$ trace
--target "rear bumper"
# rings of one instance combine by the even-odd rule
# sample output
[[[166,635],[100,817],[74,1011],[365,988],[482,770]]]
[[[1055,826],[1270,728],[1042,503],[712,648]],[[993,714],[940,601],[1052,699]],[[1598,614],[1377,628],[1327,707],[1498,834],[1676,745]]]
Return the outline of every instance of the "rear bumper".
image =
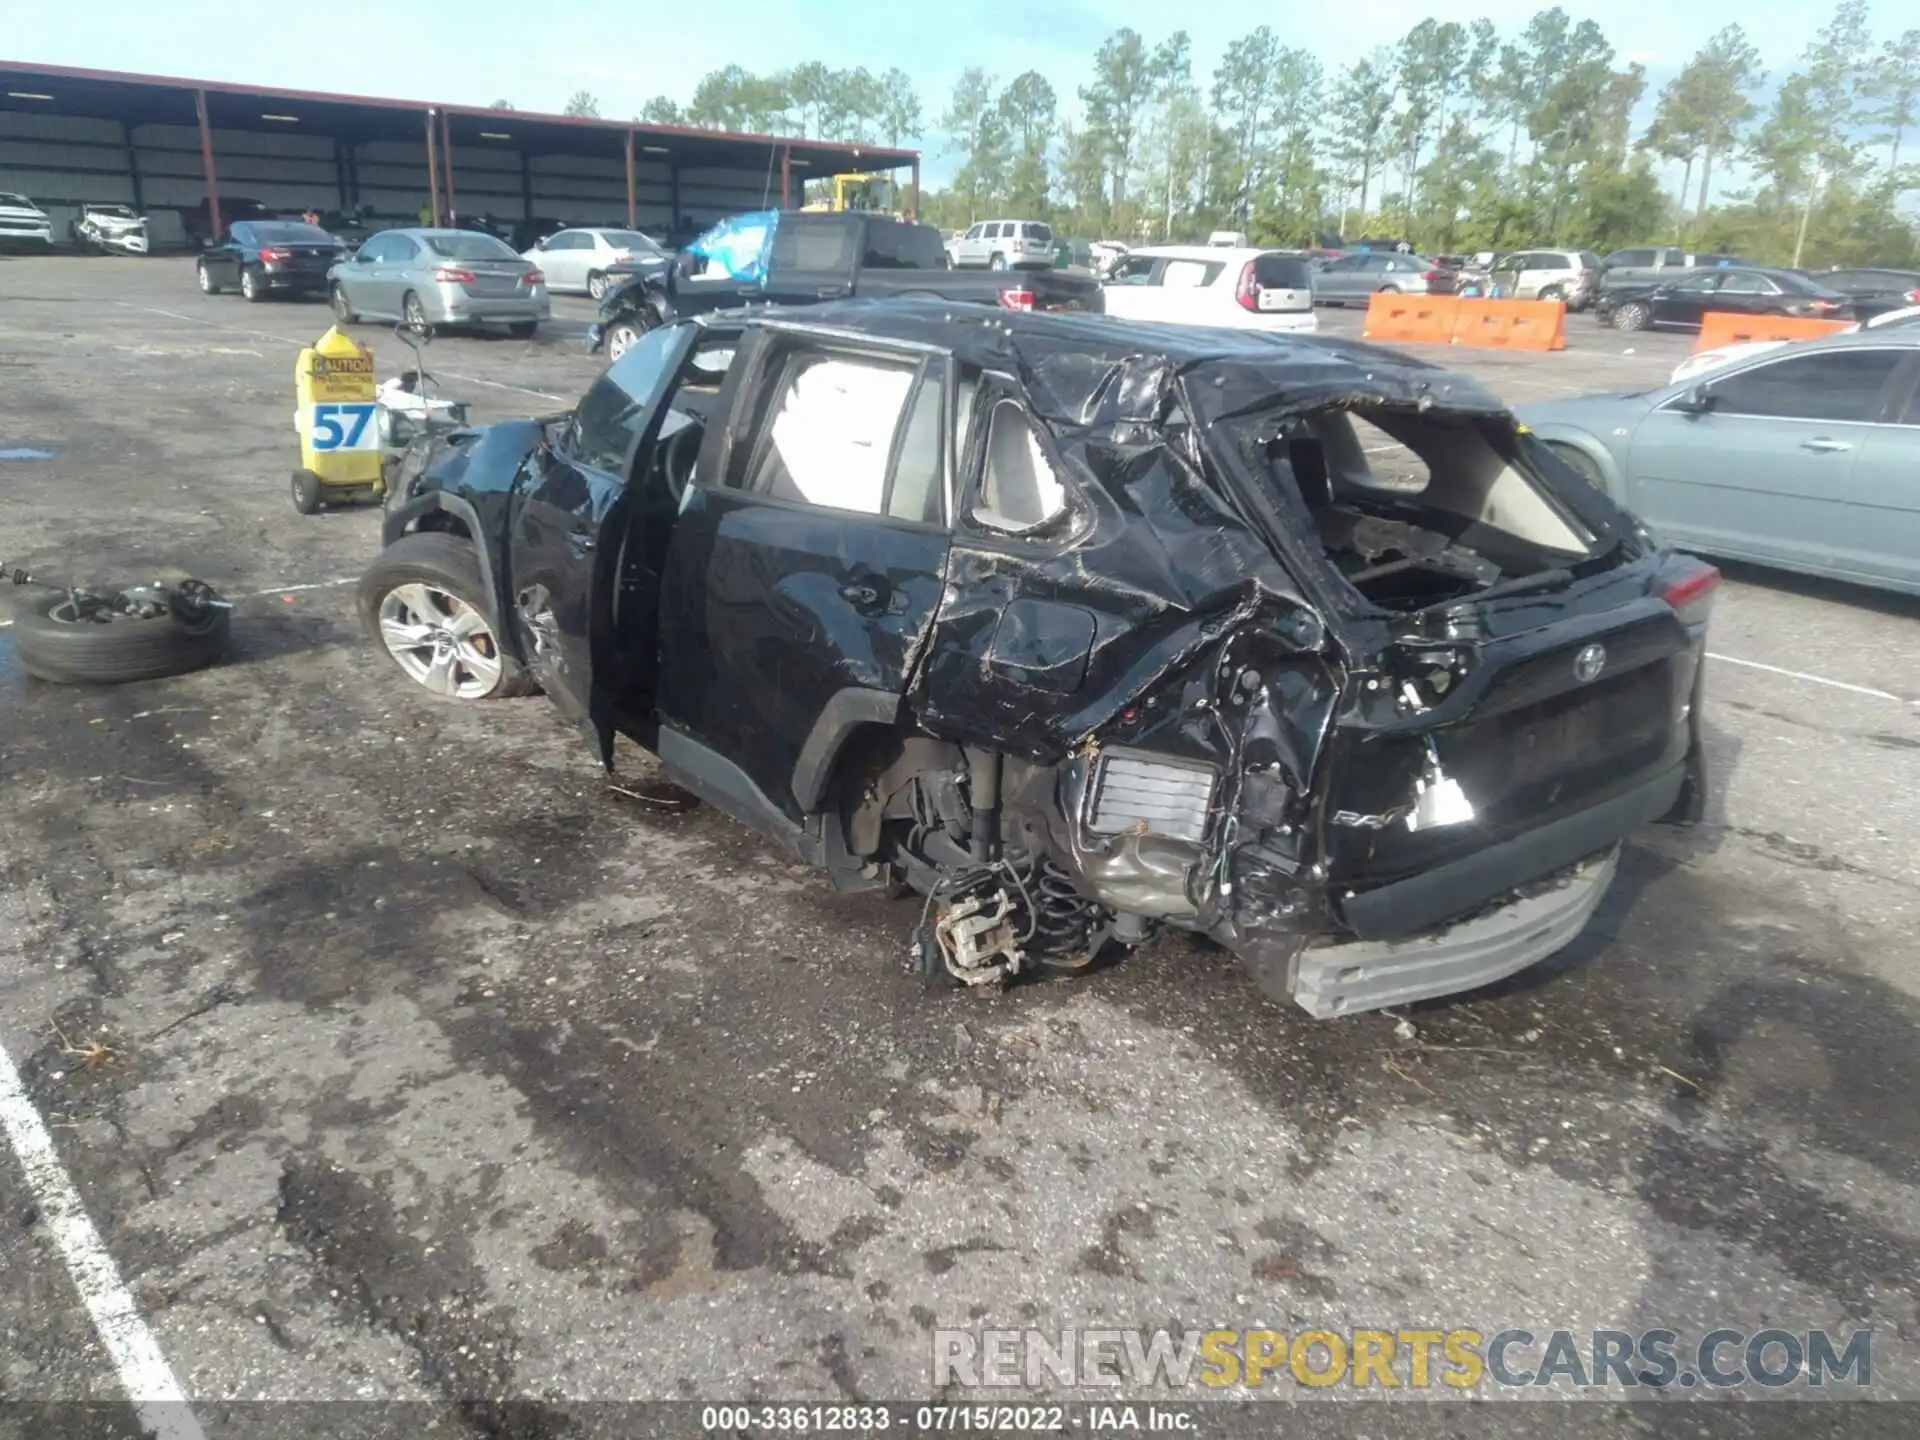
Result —
[[[1527,888],[1488,913],[1403,940],[1346,942],[1307,948],[1297,959],[1290,997],[1316,1018],[1326,1018],[1398,1005],[1477,988],[1511,975],[1560,951],[1580,933],[1611,885],[1619,860],[1617,846]]]
[[[264,266],[256,272],[259,282],[270,291],[292,293],[325,293],[328,286],[328,272],[296,271],[282,270]]]
[[[1407,879],[1339,899],[1333,907],[1351,938],[1308,942],[1246,926],[1232,946],[1271,999],[1294,1001],[1318,1017],[1341,1015],[1463,991],[1506,977],[1553,954],[1573,940],[1599,903],[1612,878],[1616,848],[1625,837],[1673,812],[1689,777],[1684,761],[1597,805]],[[1238,905],[1281,912],[1293,902],[1286,894],[1249,894],[1243,885]]]
[[[544,293],[536,297],[481,297],[462,294],[449,296],[443,290],[438,299],[439,313],[431,318],[446,324],[541,322],[551,319],[551,302]]]

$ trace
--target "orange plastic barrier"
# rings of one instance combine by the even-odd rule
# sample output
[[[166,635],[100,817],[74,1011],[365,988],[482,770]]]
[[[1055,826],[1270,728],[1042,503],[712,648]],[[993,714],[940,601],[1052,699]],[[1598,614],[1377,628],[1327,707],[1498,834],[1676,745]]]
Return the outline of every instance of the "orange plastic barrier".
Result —
[[[1370,340],[1450,343],[1460,302],[1456,297],[1412,295],[1376,291],[1370,300],[1363,328],[1363,338]]]
[[[1452,343],[1472,347],[1546,352],[1565,350],[1565,305],[1559,301],[1487,300],[1471,299],[1459,302],[1456,322],[1451,338]]]
[[[1844,329],[1852,322],[1779,316],[1747,315],[1729,312],[1708,312],[1703,316],[1701,329],[1694,348],[1695,353],[1728,344],[1749,341],[1789,341],[1815,338]]]

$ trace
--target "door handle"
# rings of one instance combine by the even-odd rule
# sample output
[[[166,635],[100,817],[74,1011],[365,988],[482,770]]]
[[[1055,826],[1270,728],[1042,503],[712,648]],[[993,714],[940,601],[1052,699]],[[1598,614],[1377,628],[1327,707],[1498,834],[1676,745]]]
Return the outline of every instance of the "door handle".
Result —
[[[1852,443],[1823,437],[1815,437],[1801,442],[1800,448],[1816,453],[1833,453],[1851,451]]]

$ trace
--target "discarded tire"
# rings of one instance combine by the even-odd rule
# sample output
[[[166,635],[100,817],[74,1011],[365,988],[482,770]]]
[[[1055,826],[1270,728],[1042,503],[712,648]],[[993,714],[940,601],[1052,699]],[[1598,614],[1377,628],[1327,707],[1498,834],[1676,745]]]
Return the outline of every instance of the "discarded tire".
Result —
[[[190,625],[171,613],[148,619],[119,614],[103,620],[78,620],[70,597],[58,595],[28,603],[18,610],[13,634],[16,656],[25,672],[47,682],[65,684],[112,684],[166,677],[207,667],[222,656],[230,638],[230,611],[216,608]]]

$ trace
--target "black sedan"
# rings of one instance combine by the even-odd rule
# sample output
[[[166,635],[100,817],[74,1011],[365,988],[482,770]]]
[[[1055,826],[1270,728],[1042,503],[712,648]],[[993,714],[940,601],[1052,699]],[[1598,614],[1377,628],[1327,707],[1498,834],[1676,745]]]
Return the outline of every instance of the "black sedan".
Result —
[[[1699,329],[1707,312],[1819,319],[1854,320],[1855,312],[1850,297],[1794,271],[1765,267],[1728,266],[1693,270],[1678,280],[1650,285],[1633,285],[1601,290],[1593,309],[1598,321],[1627,332],[1652,328]]]
[[[342,242],[322,228],[296,221],[258,220],[232,224],[223,243],[204,251],[197,264],[197,281],[203,293],[216,294],[229,287],[237,287],[244,298],[253,303],[274,295],[325,295],[329,268],[349,252]]]
[[[1855,267],[1819,272],[1812,277],[1823,285],[1847,296],[1852,302],[1857,317],[1863,321],[1888,312],[1920,305],[1920,271],[1877,267]]]

